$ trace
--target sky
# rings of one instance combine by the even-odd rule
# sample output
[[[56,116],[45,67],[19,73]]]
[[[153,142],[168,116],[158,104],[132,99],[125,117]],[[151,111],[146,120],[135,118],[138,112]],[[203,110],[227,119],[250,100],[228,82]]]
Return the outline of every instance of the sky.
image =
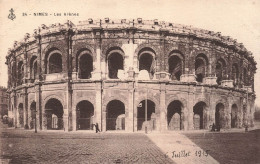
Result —
[[[31,33],[42,24],[49,25],[53,23],[61,23],[70,20],[75,24],[83,20],[88,20],[88,18],[101,19],[108,17],[111,19],[126,19],[141,18],[146,20],[150,20],[159,19],[157,20],[187,25],[191,25],[195,27],[218,32],[225,36],[229,36],[244,44],[247,49],[253,53],[256,61],[260,64],[260,0],[201,0],[170,0],[110,0],[108,1],[102,0],[38,0],[0,0],[0,86],[7,86],[7,67],[5,64],[5,57],[7,54],[8,48],[12,48],[14,41],[23,39],[26,33]],[[255,89],[257,97],[256,104],[260,105],[260,71],[258,68],[255,78]],[[52,13],[52,16],[24,16],[23,13],[31,14],[40,12]],[[79,13],[79,16],[72,17],[64,16],[53,16],[55,13],[65,13]],[[11,8],[13,8],[16,17],[13,21],[7,18]]]

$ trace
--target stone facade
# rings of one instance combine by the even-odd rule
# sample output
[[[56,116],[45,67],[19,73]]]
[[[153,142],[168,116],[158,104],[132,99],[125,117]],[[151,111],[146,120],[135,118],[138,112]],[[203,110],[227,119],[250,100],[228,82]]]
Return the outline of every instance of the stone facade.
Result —
[[[4,115],[8,115],[8,94],[6,93],[7,89],[8,88],[2,87],[0,85],[0,118],[3,118]]]
[[[63,24],[54,24],[50,26],[43,25],[34,31],[33,35],[27,34],[21,42],[15,42],[14,46],[6,57],[7,61],[9,79],[8,84],[8,91],[10,99],[9,109],[13,114],[15,128],[27,125],[31,128],[36,127],[40,130],[59,129],[67,131],[84,130],[91,130],[94,123],[98,123],[102,131],[111,130],[122,130],[133,132],[146,129],[158,131],[177,130],[207,129],[214,123],[224,128],[240,128],[246,125],[253,126],[253,119],[255,95],[254,88],[254,76],[256,69],[256,63],[252,54],[240,43],[233,39],[211,31],[170,23],[155,21],[145,21],[140,18],[135,20],[111,20],[107,18],[103,20],[93,20],[83,21],[76,25],[69,21]]]

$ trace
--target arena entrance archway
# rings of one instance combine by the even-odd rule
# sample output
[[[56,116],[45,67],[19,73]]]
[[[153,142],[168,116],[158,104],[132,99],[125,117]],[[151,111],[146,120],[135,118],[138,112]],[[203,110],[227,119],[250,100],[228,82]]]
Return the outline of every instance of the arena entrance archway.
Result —
[[[63,108],[62,103],[58,100],[54,98],[50,98],[45,105],[45,113],[47,121],[47,130],[55,129],[56,130],[60,130],[64,128],[63,121]]]
[[[206,103],[204,102],[198,102],[198,104],[197,102],[193,108],[193,114],[194,112],[193,119],[193,125],[194,129],[205,129],[205,123],[206,119],[204,119],[205,117]]]
[[[37,102],[33,101],[30,106],[30,111],[31,115],[30,118],[31,116],[30,123],[30,127],[31,129],[35,128],[35,124],[36,114],[36,103]]]
[[[146,104],[145,100],[144,100],[140,102],[137,109],[137,130],[145,130],[145,126],[147,126],[147,128],[151,130],[155,130],[156,128],[156,122],[155,107],[155,103],[153,101],[149,100],[147,100],[147,122],[145,122],[145,104]]]
[[[167,112],[167,120],[168,130],[182,130],[184,128],[183,123],[183,106],[181,102],[177,100],[174,101],[173,101],[168,105]]]
[[[238,108],[236,104],[233,104],[231,110],[231,128],[237,128],[238,126],[238,120],[237,122],[238,118]]]
[[[83,100],[78,103],[76,107],[77,113],[77,130],[92,130],[93,128],[93,122],[94,112],[94,108],[93,104],[86,100]]]
[[[106,130],[125,130],[125,104],[118,100],[111,100],[107,105],[106,123]]]
[[[19,122],[20,127],[24,127],[24,110],[23,105],[21,102],[18,107],[19,119],[18,118]]]
[[[216,106],[215,115],[215,123],[216,127],[220,127],[220,128],[224,127],[224,110],[225,108],[223,104],[222,103],[218,103]]]

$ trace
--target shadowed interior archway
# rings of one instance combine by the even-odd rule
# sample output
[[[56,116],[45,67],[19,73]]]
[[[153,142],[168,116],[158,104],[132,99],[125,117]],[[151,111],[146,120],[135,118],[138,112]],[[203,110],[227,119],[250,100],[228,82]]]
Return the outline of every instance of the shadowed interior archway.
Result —
[[[111,100],[107,105],[106,123],[106,130],[125,130],[125,107],[124,103],[118,100]]]
[[[224,80],[224,76],[226,73],[225,68],[226,70],[226,63],[224,59],[221,58],[217,61],[216,66],[216,70],[217,82],[220,86],[222,80]]]
[[[90,79],[91,77],[91,73],[93,70],[93,60],[91,55],[87,53],[85,53],[81,55],[78,58],[78,64],[79,78],[84,79]]]
[[[61,102],[58,99],[52,98],[50,99],[49,99],[45,105],[45,112],[46,122],[47,130],[51,129],[62,130],[64,128],[63,119],[63,115],[64,111],[63,110],[63,106]]]
[[[205,129],[206,121],[208,119],[204,118],[206,117],[205,113],[206,109],[206,103],[201,101],[197,103],[196,103],[194,107],[193,108],[193,126],[195,130],[200,129]]]
[[[168,130],[182,130],[184,128],[183,121],[184,117],[183,112],[183,104],[178,100],[174,100],[176,101],[172,101],[168,106],[167,111],[167,120]]]
[[[238,108],[236,104],[233,104],[231,108],[231,128],[238,128]]]
[[[19,122],[20,127],[24,127],[24,108],[22,103],[20,103],[18,107],[19,119],[18,118]]]
[[[45,73],[47,74],[58,73],[62,72],[63,67],[62,66],[62,56],[60,52],[56,49],[52,50],[47,56],[46,54],[45,63],[46,67],[46,71]]]
[[[118,71],[120,70],[124,70],[124,61],[123,57],[120,53],[116,52],[111,53],[108,57],[108,74],[110,79],[116,79],[120,78],[118,76]]]
[[[86,100],[83,100],[78,103],[76,107],[77,113],[77,130],[92,130],[93,128],[93,122],[94,112],[94,108],[93,104]]]
[[[173,80],[177,80],[179,81],[181,76],[183,72],[183,58],[181,54],[179,53],[172,53],[168,60],[169,70],[170,75],[171,73],[171,79]]]
[[[223,104],[222,103],[218,103],[216,106],[215,113],[215,123],[216,127],[220,127],[220,128],[224,127],[224,110],[225,108]]]
[[[36,103],[37,102],[33,101],[30,106],[30,114],[31,112],[30,117],[31,117],[30,120],[30,124],[29,122],[30,126],[30,130],[31,129],[35,128],[35,124],[36,114]]]
[[[155,130],[156,128],[156,122],[155,107],[155,103],[153,101],[149,100],[147,100],[147,122],[145,122],[145,104],[146,104],[145,100],[142,100],[139,104],[137,108],[137,130],[145,130],[145,126],[147,126],[147,128],[151,130]]]

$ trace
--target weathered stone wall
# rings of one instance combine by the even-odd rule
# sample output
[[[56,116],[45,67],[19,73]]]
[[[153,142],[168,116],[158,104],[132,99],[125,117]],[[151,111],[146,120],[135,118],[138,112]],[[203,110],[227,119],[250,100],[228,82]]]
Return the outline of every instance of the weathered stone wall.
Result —
[[[180,110],[174,121],[179,122],[181,130],[190,130],[195,128],[196,121],[195,113],[203,110],[199,118],[201,129],[207,129],[214,123],[219,122],[222,128],[231,128],[232,117],[235,117],[235,127],[241,127],[245,125],[253,125],[253,116],[255,95],[254,90],[254,74],[256,70],[256,63],[251,53],[241,44],[232,39],[210,31],[165,22],[136,20],[130,21],[125,20],[117,21],[106,19],[102,22],[90,20],[75,25],[70,22],[63,24],[56,24],[49,27],[43,25],[31,35],[27,34],[22,42],[15,42],[14,47],[7,56],[7,62],[9,75],[8,84],[8,91],[10,95],[9,111],[12,111],[16,128],[31,124],[33,117],[33,110],[36,111],[37,128],[46,130],[47,124],[46,103],[53,99],[58,100],[62,105],[63,116],[62,114],[63,127],[66,131],[79,129],[77,104],[83,101],[89,101],[94,107],[93,123],[98,123],[103,131],[107,130],[107,114],[108,104],[114,100],[118,100],[124,104],[125,131],[137,131],[139,127],[138,113],[140,102],[147,99],[154,103],[154,110],[153,118],[154,130],[168,131],[172,117],[168,116],[169,110],[176,110],[169,107],[172,102],[179,102]],[[123,69],[118,80],[109,78],[110,65],[109,60],[114,53],[121,55],[123,59]],[[90,55],[93,61],[93,68],[90,79],[81,79],[79,75],[81,70],[80,63],[84,54]],[[142,54],[149,54],[152,58],[148,79],[143,79],[139,66]],[[54,54],[60,55],[62,72],[57,73],[49,73],[50,57]],[[170,72],[171,63],[169,61],[172,56],[177,56],[181,61],[181,65],[173,67],[180,70],[180,80],[172,80],[173,72]],[[199,57],[203,59],[204,65],[203,82],[195,81],[199,74],[196,74],[196,62]],[[221,61],[221,77],[219,77],[218,68],[219,61]],[[36,109],[31,110],[31,104],[36,102]],[[237,110],[232,114],[232,107],[235,103]],[[221,83],[217,84],[217,78],[221,78]],[[37,73],[35,77],[33,72],[36,68]],[[196,104],[203,104],[197,109]],[[219,109],[220,117],[216,114]],[[35,69],[33,63],[37,64]],[[234,65],[238,66],[236,71]]]

